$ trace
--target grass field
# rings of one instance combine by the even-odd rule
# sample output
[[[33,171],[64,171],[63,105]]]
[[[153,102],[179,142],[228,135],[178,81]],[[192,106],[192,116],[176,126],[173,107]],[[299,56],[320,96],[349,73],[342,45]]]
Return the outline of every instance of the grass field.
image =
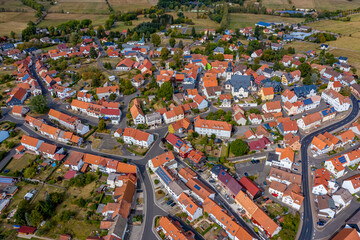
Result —
[[[26,153],[19,159],[14,159],[14,157],[8,165],[7,165],[6,169],[8,169],[11,171],[8,173],[14,173],[17,171],[21,171],[26,167],[33,161],[36,159],[36,155]]]
[[[98,25],[103,25],[108,18],[108,15],[85,14],[71,14],[53,13],[49,13],[46,17],[38,26],[40,27],[51,26],[55,26],[73,19],[77,20],[90,19],[94,22],[91,23],[95,26]]]
[[[0,0],[0,6],[1,8],[5,8],[6,11],[17,11],[32,12],[36,12],[33,9],[25,5],[24,6],[20,0]]]
[[[108,14],[109,12],[108,6],[104,0],[60,0],[54,5],[50,6],[49,10],[47,10],[51,13],[76,13],[95,14]]]
[[[313,23],[307,25],[318,30],[327,31],[344,35],[354,34],[360,37],[360,14],[356,14],[351,16],[351,21],[349,22],[338,21],[332,20],[326,20],[320,21]]]
[[[194,26],[197,31],[201,31],[208,28],[218,28],[220,25],[214,21],[210,20],[209,18],[205,19],[199,19],[197,18],[197,14],[192,12],[185,12],[184,15],[192,20],[195,25]],[[167,13],[174,16],[174,18],[177,18],[177,13]],[[190,25],[190,31],[191,29],[192,25],[191,27]],[[189,33],[189,29],[188,32],[186,33]]]
[[[156,4],[156,0],[155,2],[150,0],[108,0],[108,1],[110,5],[114,10],[114,11],[118,11],[125,12],[132,11],[140,9],[150,8],[152,6]]]
[[[291,47],[295,48],[296,51],[301,52],[303,53],[308,51],[309,50],[314,50],[318,52],[318,50],[320,46],[320,44],[318,44],[307,42],[306,42],[295,41],[288,44],[286,44],[285,48]]]
[[[270,15],[250,14],[236,13],[232,13],[234,14],[230,14],[229,28],[232,29],[240,28],[249,27],[249,26],[254,27],[254,24],[260,21],[271,22],[283,22],[294,23],[298,23],[303,21],[303,19],[299,18],[291,18],[276,16]]]
[[[36,19],[34,15],[34,12],[0,12],[0,35],[9,35],[12,30],[16,33],[21,33],[22,30],[27,27],[27,23],[30,21],[35,21]]]
[[[292,1],[286,0],[263,0],[261,1],[263,5],[269,8],[276,9],[291,9],[293,5],[294,6],[298,8],[307,8],[311,9],[313,8],[319,10],[330,10],[347,9],[351,9],[358,8],[360,3],[360,0],[354,0],[350,1],[346,0],[290,0]]]
[[[115,23],[115,27],[112,28],[112,31],[120,31],[129,29],[133,29],[134,28],[138,25],[143,22],[149,22],[152,20],[148,18],[143,17],[145,16],[143,15],[139,15],[137,20],[131,20],[132,24],[131,26],[127,26],[122,22],[119,21]]]

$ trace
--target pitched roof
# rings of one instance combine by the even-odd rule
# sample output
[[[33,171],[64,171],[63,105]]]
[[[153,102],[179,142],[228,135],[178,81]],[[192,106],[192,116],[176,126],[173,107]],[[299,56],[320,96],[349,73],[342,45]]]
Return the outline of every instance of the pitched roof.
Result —
[[[226,122],[221,121],[209,120],[199,118],[199,119],[196,120],[194,126],[200,128],[217,129],[227,131],[231,131],[232,129],[232,125]]]
[[[172,151],[167,151],[169,152],[166,152],[157,156],[154,158],[150,160],[155,168],[156,168],[164,164],[165,163],[175,159],[174,155]]]
[[[343,228],[342,230],[335,235],[332,239],[333,240],[360,240],[360,237],[355,228]]]
[[[248,178],[248,177],[245,176],[243,177],[239,180],[239,182],[247,191],[247,192],[253,196],[254,196],[260,191],[262,190],[253,182],[253,181]]]
[[[211,195],[212,194],[214,194],[215,193],[198,179],[196,178],[190,178],[186,184],[186,186],[190,188],[191,190],[192,191],[200,197],[200,198],[205,199]]]
[[[135,140],[142,141],[147,141],[149,139],[150,135],[149,133],[136,129],[132,128],[125,128],[124,132],[123,137],[131,137],[135,139]]]

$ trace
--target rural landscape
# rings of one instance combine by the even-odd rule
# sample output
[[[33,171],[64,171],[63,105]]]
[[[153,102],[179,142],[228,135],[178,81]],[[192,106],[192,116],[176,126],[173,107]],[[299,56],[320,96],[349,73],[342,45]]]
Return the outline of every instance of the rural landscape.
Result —
[[[205,240],[360,240],[360,80],[357,72],[360,66],[360,0],[138,0],[0,0],[0,239],[63,240],[158,240],[162,239]]]

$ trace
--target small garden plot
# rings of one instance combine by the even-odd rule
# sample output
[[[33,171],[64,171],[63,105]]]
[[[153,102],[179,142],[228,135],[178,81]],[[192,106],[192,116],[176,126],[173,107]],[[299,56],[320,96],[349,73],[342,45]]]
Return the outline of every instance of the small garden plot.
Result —
[[[148,150],[148,148],[146,148],[134,145],[129,145],[127,149],[128,151],[137,155],[144,156]]]
[[[28,153],[25,153],[20,159],[13,158],[10,162],[5,168],[10,170],[7,175],[12,175],[16,173],[17,171],[21,172],[24,168],[31,164],[37,157],[36,155]]]

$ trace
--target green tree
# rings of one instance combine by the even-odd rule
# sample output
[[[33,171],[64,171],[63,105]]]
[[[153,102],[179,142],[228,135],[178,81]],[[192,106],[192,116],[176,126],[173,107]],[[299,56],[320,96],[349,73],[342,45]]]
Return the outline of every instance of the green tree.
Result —
[[[304,77],[310,74],[312,69],[310,65],[311,64],[305,63],[301,63],[298,68],[299,69],[301,73],[301,77]]]
[[[10,35],[12,39],[16,40],[15,39],[16,37],[16,33],[13,31],[11,31]]]
[[[340,91],[339,93],[343,95],[344,96],[350,97],[351,95],[351,90],[349,86],[344,86]]]
[[[90,50],[90,57],[94,59],[97,58],[97,53],[94,47],[91,47]]]
[[[312,85],[313,83],[312,79],[311,78],[310,74],[308,74],[303,80],[303,84],[306,85]]]
[[[163,83],[160,88],[158,92],[159,99],[160,98],[164,98],[168,101],[169,100],[171,100],[173,92],[173,87],[171,81],[166,81],[168,82]]]
[[[191,34],[194,38],[196,35],[195,27],[192,27]]]
[[[172,48],[175,46],[176,42],[175,38],[170,38],[169,43]]]
[[[246,143],[242,140],[240,139],[236,139],[235,141],[231,142],[230,147],[230,151],[236,156],[241,156],[247,153],[248,149],[248,147]]]
[[[165,48],[162,48],[161,52],[161,56],[162,60],[165,60],[163,61],[167,60],[170,52],[168,49],[169,48],[163,47]]]
[[[98,130],[101,131],[105,130],[106,126],[105,120],[104,119],[100,119],[98,125]]]
[[[181,40],[180,39],[178,46],[180,49],[183,49],[184,47],[183,41]]]
[[[114,101],[116,99],[117,95],[114,93],[112,93],[111,95],[110,93],[109,100]]]
[[[25,178],[30,178],[34,177],[36,173],[36,169],[33,167],[29,167],[27,168],[26,168],[23,174]]]
[[[151,43],[157,47],[158,46],[161,44],[161,39],[159,35],[155,33],[151,35]]]
[[[31,211],[31,215],[30,213],[29,219],[31,222],[32,226],[36,227],[40,225],[40,224],[44,219],[43,215],[39,212],[35,210]]]
[[[39,95],[35,96],[31,99],[30,104],[31,108],[37,113],[42,114],[46,113],[49,109],[48,105],[47,107],[47,102],[46,98],[42,95]]]

